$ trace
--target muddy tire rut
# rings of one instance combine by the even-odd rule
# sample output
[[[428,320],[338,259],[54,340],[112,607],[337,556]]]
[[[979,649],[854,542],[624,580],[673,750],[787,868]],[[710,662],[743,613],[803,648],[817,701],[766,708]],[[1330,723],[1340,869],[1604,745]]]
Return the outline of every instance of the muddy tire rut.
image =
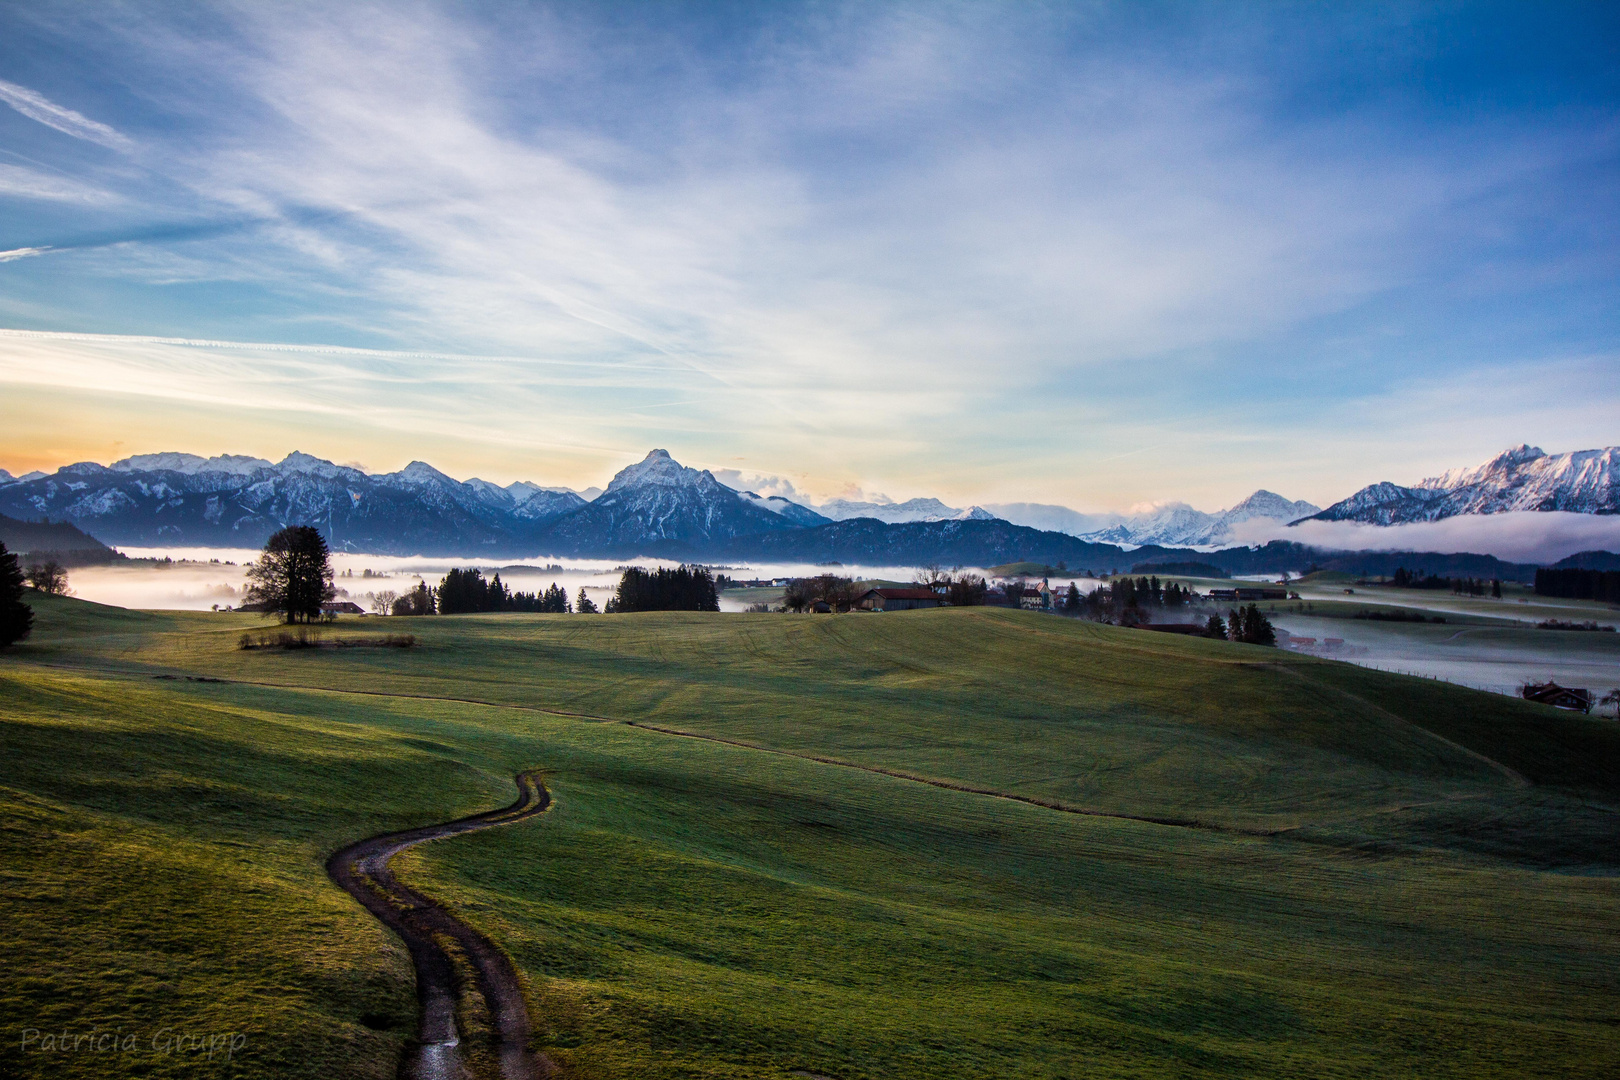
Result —
[[[406,943],[415,971],[419,1008],[418,1037],[406,1047],[397,1071],[401,1080],[531,1079],[555,1076],[556,1068],[547,1057],[530,1049],[532,1024],[515,964],[490,938],[453,915],[439,902],[399,881],[388,865],[396,855],[421,843],[521,821],[546,811],[551,797],[536,771],[517,775],[518,799],[511,806],[443,823],[371,837],[343,848],[327,859],[328,876]],[[474,1016],[489,1030],[489,1044],[469,1048],[457,1016],[465,1024]]]

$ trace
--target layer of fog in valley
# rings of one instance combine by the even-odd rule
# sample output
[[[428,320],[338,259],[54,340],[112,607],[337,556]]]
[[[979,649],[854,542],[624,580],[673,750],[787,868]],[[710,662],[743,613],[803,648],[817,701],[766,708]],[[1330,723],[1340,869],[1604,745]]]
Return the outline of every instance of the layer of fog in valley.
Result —
[[[1532,622],[1518,626],[1395,623],[1281,613],[1274,617],[1275,626],[1293,636],[1314,638],[1317,645],[1301,651],[1365,666],[1427,677],[1513,696],[1524,683],[1554,681],[1561,685],[1591,689],[1599,696],[1620,685],[1620,633],[1538,630]],[[1342,639],[1343,644],[1323,649],[1320,644],[1329,639]],[[1612,613],[1599,623],[1614,625],[1620,613]],[[1586,610],[1581,617],[1592,618],[1594,613]]]
[[[129,608],[191,610],[234,607],[244,602],[245,570],[261,553],[256,549],[122,547],[131,560],[170,560],[156,565],[142,561],[129,564],[78,568],[69,572],[71,594],[90,601]],[[625,565],[674,566],[677,562],[651,559],[617,560],[543,559],[509,563],[472,558],[402,557],[338,553],[332,555],[338,600],[350,600],[369,611],[375,594],[386,591],[404,593],[421,581],[435,586],[452,567],[477,567],[487,576],[497,572],[512,591],[541,592],[554,583],[566,589],[572,602],[582,587],[600,609],[612,595]],[[918,569],[913,566],[832,566],[795,563],[753,563],[715,569],[738,580],[775,580],[832,573],[864,580],[911,582]],[[751,593],[742,598],[730,593],[721,597],[722,611],[741,611],[764,598],[764,593]],[[1071,580],[1085,593],[1098,586],[1097,580],[1082,578],[1049,579],[1052,589],[1065,591]],[[987,575],[987,570],[968,568],[967,572]]]
[[[1375,603],[1385,607],[1409,606],[1459,617],[1445,624],[1394,623],[1283,612],[1273,617],[1280,630],[1297,637],[1343,639],[1342,647],[1306,649],[1317,655],[1392,671],[1406,672],[1511,695],[1523,682],[1547,680],[1604,691],[1620,684],[1620,634],[1536,630],[1537,617],[1506,601],[1498,618],[1524,618],[1518,626],[1461,626],[1457,620],[1476,613],[1477,602],[1430,593],[1406,595],[1381,589]],[[201,610],[232,608],[244,602],[245,569],[260,553],[255,549],[125,549],[132,563],[72,569],[68,580],[73,596],[127,608]],[[469,558],[400,557],[334,553],[338,597],[370,610],[376,593],[405,593],[422,580],[433,586],[453,567],[478,567],[487,577],[497,572],[513,591],[542,592],[555,582],[575,601],[582,587],[600,609],[612,595],[625,565],[677,565],[671,560],[638,559],[623,563],[612,560],[546,559],[509,563]],[[830,572],[863,580],[911,582],[919,570],[913,566],[833,566],[796,563],[753,563],[715,568],[734,579],[772,581]],[[780,589],[766,588],[722,593],[722,612],[742,612],[757,603],[779,601]],[[1101,584],[1092,578],[1049,578],[1053,591],[1061,596],[1072,582],[1086,593]],[[1567,619],[1593,619],[1592,610],[1572,608]],[[990,576],[985,568],[967,568],[967,572]],[[1320,591],[1319,599],[1329,599],[1332,591]],[[1549,602],[1537,597],[1537,609]]]

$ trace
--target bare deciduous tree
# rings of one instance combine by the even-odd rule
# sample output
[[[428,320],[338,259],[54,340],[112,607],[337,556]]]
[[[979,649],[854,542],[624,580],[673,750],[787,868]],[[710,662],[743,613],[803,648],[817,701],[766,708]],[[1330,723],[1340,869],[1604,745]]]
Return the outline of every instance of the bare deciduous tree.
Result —
[[[30,565],[27,572],[27,579],[30,586],[43,593],[56,596],[68,595],[68,577],[66,569],[56,560],[49,560],[43,563]]]

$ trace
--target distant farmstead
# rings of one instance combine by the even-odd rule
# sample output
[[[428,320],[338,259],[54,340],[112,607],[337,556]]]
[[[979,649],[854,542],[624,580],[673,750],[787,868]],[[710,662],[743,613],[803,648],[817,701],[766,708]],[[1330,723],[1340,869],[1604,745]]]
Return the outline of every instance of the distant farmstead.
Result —
[[[1289,595],[1286,589],[1240,588],[1230,589],[1210,589],[1208,595],[1212,601],[1246,601],[1287,600]]]
[[[326,614],[336,615],[338,614],[365,615],[367,611],[352,601],[328,602],[321,605],[321,613]]]
[[[1591,692],[1584,688],[1566,688],[1550,681],[1544,684],[1528,684],[1521,688],[1521,695],[1524,699],[1571,711],[1590,713],[1594,704]]]
[[[927,588],[874,588],[866,591],[856,601],[856,608],[868,611],[891,611],[938,607],[942,604],[940,595]]]

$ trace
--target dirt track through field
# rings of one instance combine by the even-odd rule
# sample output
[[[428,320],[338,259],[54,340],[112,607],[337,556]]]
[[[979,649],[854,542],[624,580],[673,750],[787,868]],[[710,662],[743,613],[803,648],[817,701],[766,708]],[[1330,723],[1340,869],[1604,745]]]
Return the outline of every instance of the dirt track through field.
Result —
[[[483,934],[458,919],[435,900],[399,882],[388,865],[395,855],[420,843],[520,821],[546,811],[551,797],[535,771],[517,775],[518,800],[508,807],[436,825],[376,836],[343,848],[327,860],[327,871],[333,880],[405,941],[415,969],[419,1007],[418,1039],[408,1045],[397,1072],[401,1080],[461,1080],[470,1075],[488,1074],[504,1080],[530,1080],[553,1075],[555,1068],[548,1058],[529,1049],[531,1023],[518,974],[510,958]],[[459,1004],[464,1024],[479,998],[493,1041],[494,1072],[474,1067],[489,1063],[467,1059],[456,1020]]]

